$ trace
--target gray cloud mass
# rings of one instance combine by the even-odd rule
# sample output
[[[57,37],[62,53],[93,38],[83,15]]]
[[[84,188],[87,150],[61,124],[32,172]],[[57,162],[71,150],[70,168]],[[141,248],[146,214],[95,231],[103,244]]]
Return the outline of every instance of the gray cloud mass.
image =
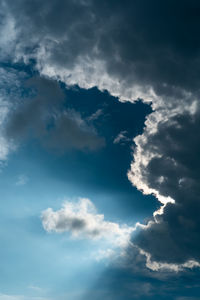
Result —
[[[199,225],[199,156],[199,101],[200,41],[199,37],[200,21],[200,1],[144,1],[92,1],[88,0],[80,1],[26,1],[22,0],[12,1],[2,1],[2,11],[6,16],[1,24],[3,52],[3,58],[28,63],[30,59],[36,60],[36,68],[42,76],[62,81],[69,85],[77,84],[84,88],[96,86],[101,90],[107,89],[111,94],[123,100],[135,101],[139,98],[152,103],[153,112],[147,118],[143,134],[135,138],[135,152],[128,176],[131,182],[146,194],[154,194],[165,207],[155,214],[148,226],[142,229],[134,241],[137,246],[151,255],[152,260],[162,263],[181,264],[191,260],[200,261]],[[56,115],[56,125],[50,139],[44,140],[47,145],[57,145],[62,139],[64,151],[68,146],[68,140],[74,148],[97,148],[104,143],[76,112],[67,111],[61,115]],[[44,102],[37,98],[26,105],[14,117],[6,129],[9,137],[21,133],[33,122],[36,126],[34,130],[40,132],[46,131],[38,117],[53,100],[49,99]],[[64,131],[67,126],[71,131]],[[32,116],[33,107],[36,113]],[[52,107],[58,106],[56,101]],[[41,79],[47,82],[51,79]],[[31,115],[30,120],[25,118]]]
[[[69,149],[90,150],[95,150],[104,146],[104,139],[97,134],[93,126],[82,119],[81,114],[73,110],[65,109],[63,105],[65,97],[61,88],[57,82],[46,78],[32,78],[27,81],[27,87],[32,88],[32,97],[30,96],[24,99],[22,103],[17,102],[15,107],[11,110],[5,128],[6,136],[12,140],[21,140],[30,135],[35,138],[39,138],[44,146],[53,149],[57,150],[61,153]]]

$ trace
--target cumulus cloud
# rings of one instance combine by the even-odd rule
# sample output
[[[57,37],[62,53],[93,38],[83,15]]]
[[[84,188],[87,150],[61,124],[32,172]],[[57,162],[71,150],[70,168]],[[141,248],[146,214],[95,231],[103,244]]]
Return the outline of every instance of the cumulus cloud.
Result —
[[[13,52],[15,60],[22,58],[26,63],[31,58],[36,59],[38,71],[48,76],[59,78],[69,84],[78,84],[85,88],[97,86],[101,89],[107,89],[114,95],[118,96],[122,99],[135,99],[139,97],[149,101],[158,101],[157,95],[165,96],[174,95],[178,98],[184,96],[186,92],[198,92],[198,82],[197,82],[199,67],[197,63],[199,42],[195,39],[198,29],[199,20],[195,13],[199,8],[199,4],[195,1],[181,1],[181,11],[179,7],[179,2],[168,1],[164,4],[157,0],[153,4],[145,0],[125,4],[121,1],[101,2],[88,0],[84,1],[71,0],[66,2],[57,1],[29,2],[20,0],[18,1],[3,1],[2,13],[7,16],[2,26],[9,26],[10,22],[14,23],[15,32],[11,34],[7,42],[8,48],[11,41],[16,45]],[[171,11],[173,11],[176,18],[171,15]],[[187,72],[183,71],[187,65]],[[185,11],[188,15],[185,19]],[[32,39],[28,39],[31,33]]]
[[[81,198],[77,203],[71,202],[65,202],[63,206],[60,210],[54,211],[50,208],[42,212],[41,218],[44,229],[48,232],[58,232],[56,233],[70,232],[74,238],[85,238],[95,240],[103,239],[107,240],[112,243],[116,246],[126,246],[130,238],[131,233],[135,230],[135,227],[131,227],[126,225],[121,225],[117,223],[106,221],[103,214],[98,214],[94,205],[90,200],[85,198]]]
[[[151,193],[155,194],[163,205],[162,210],[154,214],[154,218],[140,233],[135,239],[135,243],[142,249],[150,254],[152,261],[161,262],[160,267],[162,267],[162,263],[181,264],[181,265],[192,260],[197,262],[193,264],[198,266],[200,261],[199,252],[199,230],[200,226],[198,213],[199,209],[199,165],[198,161],[199,145],[198,135],[199,121],[199,113],[192,114],[188,112],[175,115],[176,116],[158,122],[156,131],[148,132],[148,125],[142,136],[136,138],[136,144],[138,145],[129,175],[130,180],[140,189],[147,194]]]
[[[199,125],[199,73],[200,69],[199,58],[200,41],[196,38],[199,34],[200,22],[199,16],[200,4],[196,1],[161,1],[157,0],[153,2],[144,0],[127,2],[119,1],[79,1],[73,0],[65,2],[54,0],[50,1],[34,1],[28,2],[24,0],[13,1],[9,0],[2,2],[2,13],[7,16],[3,19],[0,30],[9,33],[3,41],[4,48],[9,50],[9,44],[12,50],[8,52],[7,59],[12,56],[14,61],[22,60],[27,64],[31,58],[36,61],[36,67],[41,75],[60,80],[69,85],[77,84],[84,88],[96,86],[102,90],[107,89],[111,94],[119,97],[121,101],[126,100],[133,101],[139,98],[146,102],[151,103],[154,111],[147,117],[145,130],[143,134],[135,138],[135,151],[132,165],[128,176],[131,182],[145,194],[153,194],[160,200],[162,208],[155,213],[153,219],[145,226],[141,230],[135,242],[145,253],[149,253],[154,261],[161,263],[183,264],[192,260],[199,261],[199,222],[198,218],[199,204],[199,165],[198,161],[199,141],[198,129]],[[61,129],[68,123],[73,129],[73,134],[81,141],[78,131],[80,125],[83,132],[84,140],[88,141],[87,147],[94,148],[94,144],[88,136],[88,128],[76,114],[64,113],[58,120],[56,134],[53,138],[54,142],[59,143],[59,133],[63,141],[66,133]],[[72,146],[81,147],[78,143],[72,140]],[[64,149],[68,147],[64,142]]]

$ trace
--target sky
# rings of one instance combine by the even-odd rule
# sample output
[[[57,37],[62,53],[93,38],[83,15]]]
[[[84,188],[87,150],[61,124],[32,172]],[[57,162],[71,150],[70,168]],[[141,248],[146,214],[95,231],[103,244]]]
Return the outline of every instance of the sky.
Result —
[[[146,0],[123,1],[119,0],[42,0],[0,0],[0,246],[0,300],[200,300],[200,158],[200,140],[199,136],[200,118],[199,100],[200,48],[200,2],[195,0],[172,1]]]

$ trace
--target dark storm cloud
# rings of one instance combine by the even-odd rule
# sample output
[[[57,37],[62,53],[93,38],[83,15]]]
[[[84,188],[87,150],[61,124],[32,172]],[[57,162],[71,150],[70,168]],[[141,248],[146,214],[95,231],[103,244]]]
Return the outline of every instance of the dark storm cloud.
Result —
[[[151,254],[153,260],[171,263],[182,263],[188,260],[194,259],[200,261],[199,252],[200,254],[200,244],[199,240],[200,230],[200,220],[199,216],[200,206],[200,189],[199,185],[200,177],[200,163],[199,159],[200,147],[199,135],[200,117],[199,113],[192,116],[190,114],[178,115],[171,119],[171,121],[158,126],[158,131],[148,139],[148,152],[152,147],[155,157],[151,159],[146,167],[144,177],[146,177],[147,185],[158,191],[163,195],[172,197],[176,201],[175,205],[170,203],[165,207],[163,215],[156,215],[157,222],[139,234],[135,241],[140,247]]]
[[[85,296],[80,299],[85,300],[89,298],[96,300],[104,299],[107,300],[113,299],[120,300],[124,299],[129,300],[171,300],[188,299],[197,300],[200,292],[199,275],[199,270],[195,269],[188,271],[184,271],[180,273],[170,272],[159,270],[161,271],[154,272],[146,268],[145,263],[145,258],[138,253],[137,249],[132,247],[127,249],[128,262],[122,258],[123,259],[118,259],[118,262],[110,265],[102,274],[97,282],[92,286],[90,290]]]
[[[133,1],[75,1],[26,1],[22,0],[3,2],[2,9],[8,16],[4,21],[2,29],[9,38],[3,40],[5,49],[9,52],[12,44],[13,59],[18,60],[23,59],[27,64],[32,57],[36,62],[36,67],[41,74],[61,80],[68,84],[77,84],[85,88],[96,86],[101,90],[106,89],[112,94],[124,99],[132,100],[143,97],[145,101],[152,101],[152,106],[155,111],[147,119],[145,132],[135,140],[136,144],[134,158],[129,177],[135,186],[147,194],[153,193],[162,201],[160,196],[169,196],[176,201],[176,205],[168,204],[159,219],[159,223],[153,222],[151,226],[138,235],[137,242],[141,247],[151,254],[153,259],[163,262],[172,263],[179,263],[191,259],[199,259],[198,253],[199,249],[198,241],[199,225],[197,214],[199,207],[199,194],[198,181],[199,165],[198,160],[199,138],[197,130],[199,122],[198,101],[199,93],[200,51],[200,5],[199,1],[158,1],[137,0]],[[88,141],[88,148],[93,149],[94,145],[88,137],[87,125],[83,126],[84,136],[82,140],[77,132],[78,114],[69,117],[69,111],[60,118],[55,127],[56,137],[52,139],[54,144],[59,144],[59,135],[62,141],[67,137],[61,127],[72,126],[73,137],[77,136],[76,143],[72,138],[72,144],[79,148],[79,141]],[[40,121],[36,127],[41,133],[44,129]],[[159,243],[160,239],[167,241],[161,245]],[[97,145],[103,143],[98,139]],[[31,108],[26,108],[27,114]],[[25,116],[23,122],[27,122]]]
[[[152,86],[157,93],[163,95],[182,95],[183,90],[199,92],[198,75],[200,70],[199,61],[199,25],[200,5],[198,1],[175,1],[170,0],[163,2],[157,0],[152,2],[144,0],[127,2],[117,1],[74,1],[29,1],[19,0],[17,1],[6,1],[5,8],[14,19],[17,39],[16,54],[29,57],[34,56],[38,59],[38,64],[42,67],[53,67],[59,76],[59,70],[68,69],[75,78],[81,82],[80,75],[73,75],[74,66],[84,64],[81,68],[88,75],[93,72],[92,67],[87,69],[87,64],[96,59],[105,62],[105,69],[111,77],[120,82],[124,89],[136,84]],[[86,79],[98,85],[97,79],[101,79],[101,73],[95,78]]]

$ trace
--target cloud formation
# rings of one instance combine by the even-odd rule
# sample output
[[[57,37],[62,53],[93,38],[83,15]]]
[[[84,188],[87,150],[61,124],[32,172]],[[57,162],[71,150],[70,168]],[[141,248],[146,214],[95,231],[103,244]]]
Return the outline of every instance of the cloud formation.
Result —
[[[130,238],[131,234],[135,229],[134,227],[130,227],[126,225],[120,225],[117,223],[106,221],[104,219],[104,215],[96,213],[96,208],[90,200],[85,198],[81,198],[77,203],[71,202],[65,202],[62,208],[58,211],[54,211],[50,208],[42,212],[41,218],[44,229],[49,232],[58,232],[56,233],[70,232],[73,237],[78,238],[84,239],[85,238],[94,240],[103,239],[107,240],[112,243],[116,246],[126,246]]]
[[[30,138],[30,137],[39,139],[44,146],[62,152],[70,149],[87,150],[95,150],[104,146],[105,142],[103,138],[99,137],[91,121],[90,123],[83,119],[79,113],[72,109],[68,109],[64,107],[64,93],[57,81],[45,78],[34,77],[26,81],[27,88],[31,94],[22,101],[16,102],[14,107],[10,109],[4,131],[7,139],[15,142],[16,143],[25,138]]]
[[[152,2],[144,0],[127,2],[119,1],[79,1],[73,0],[65,2],[59,1],[34,1],[28,2],[24,0],[12,1],[2,1],[2,12],[5,16],[1,25],[1,31],[5,32],[2,42],[4,49],[2,53],[4,58],[29,63],[31,58],[35,60],[37,69],[41,75],[63,81],[68,85],[76,84],[84,88],[96,86],[101,90],[107,89],[111,94],[117,96],[122,100],[134,101],[140,98],[147,103],[151,102],[154,112],[147,117],[144,133],[135,138],[135,153],[128,177],[132,183],[146,194],[154,194],[164,207],[154,214],[152,221],[139,233],[135,243],[144,251],[150,254],[153,260],[162,263],[184,264],[191,260],[199,261],[199,222],[198,218],[199,204],[199,166],[198,162],[199,144],[199,100],[200,42],[198,38],[200,25],[199,13],[200,5],[198,1],[157,1]],[[72,147],[87,147],[92,149],[102,144],[91,129],[93,140],[88,135],[88,128],[76,113],[66,112],[59,117],[52,140],[54,145],[71,138]],[[72,128],[73,137],[64,131],[65,125]],[[45,130],[40,122],[37,128],[40,133]],[[65,150],[69,145],[64,142],[63,146]],[[26,114],[32,109],[28,106]]]
[[[71,0],[66,2],[52,0],[51,2],[43,1],[42,5],[39,1],[29,2],[22,0],[16,1],[3,1],[2,10],[6,16],[1,28],[11,37],[4,44],[4,48],[10,49],[11,41],[15,46],[13,53],[16,59],[23,58],[27,63],[30,58],[36,59],[37,67],[43,75],[59,78],[69,84],[78,84],[83,87],[97,86],[101,89],[108,89],[111,93],[124,99],[132,99],[143,98],[147,101],[151,100],[158,101],[157,95],[165,96],[174,95],[178,98],[184,96],[185,92],[198,93],[198,54],[199,42],[196,38],[198,31],[199,19],[197,13],[200,4],[196,1],[181,1],[181,11],[179,8],[180,2],[168,1],[164,4],[157,0],[152,4],[145,0],[125,4],[121,1],[102,2],[86,0],[80,1]],[[32,39],[28,39],[31,33]],[[187,72],[185,72],[185,66],[187,66]]]
[[[154,218],[140,234],[136,238],[135,243],[144,250],[151,254],[152,261],[171,263],[183,263],[190,260],[200,261],[199,252],[199,218],[198,214],[199,208],[199,165],[198,161],[199,145],[198,135],[199,121],[199,113],[192,114],[186,111],[185,114],[176,115],[165,121],[159,121],[157,129],[153,133],[148,131],[148,127],[142,136],[136,138],[137,150],[135,154],[135,160],[132,165],[129,174],[130,181],[145,193],[154,193],[164,205],[161,211],[154,214]],[[173,198],[176,203],[171,203]]]
[[[115,138],[113,142],[114,144],[118,144],[122,145],[126,144],[126,143],[131,141],[132,140],[128,137],[127,136],[127,131],[121,131]]]

